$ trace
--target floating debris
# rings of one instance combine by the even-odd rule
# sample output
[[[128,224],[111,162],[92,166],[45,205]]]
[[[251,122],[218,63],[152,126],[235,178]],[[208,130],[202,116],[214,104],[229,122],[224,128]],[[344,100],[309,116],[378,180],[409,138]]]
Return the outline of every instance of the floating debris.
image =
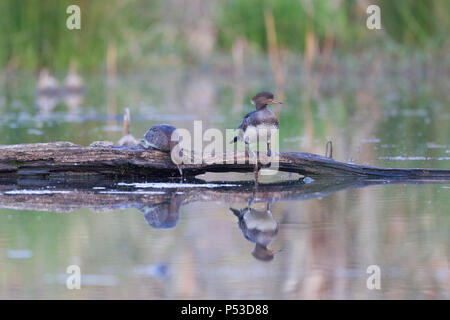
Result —
[[[361,142],[364,143],[379,143],[381,140],[377,138],[369,138],[367,139],[362,139]]]
[[[28,129],[27,132],[28,134],[35,135],[42,135],[43,133],[43,131],[42,130],[34,129]]]
[[[25,189],[21,190],[13,190],[4,192],[4,194],[16,195],[21,194],[36,195],[55,194],[68,194],[72,192],[70,191],[66,191],[46,190],[30,190]]]
[[[414,156],[406,156],[408,157],[402,156],[387,156],[385,157],[380,157],[377,159],[382,160],[387,160],[406,161],[419,161],[438,160],[440,161],[445,160],[450,160],[450,157],[434,157]]]
[[[7,253],[7,257],[10,259],[28,259],[32,257],[33,255],[32,251],[27,249],[20,249],[16,250],[8,250]]]
[[[171,271],[168,265],[164,263],[154,263],[156,264],[144,265],[139,265],[134,268],[134,272],[138,275],[140,275],[152,277],[157,278],[162,280],[166,279],[171,275]]]
[[[165,194],[165,192],[159,191],[141,191],[143,190],[129,191],[111,190],[107,191],[102,191],[98,193],[105,194]]]
[[[314,182],[314,179],[310,177],[305,177],[304,179],[303,177],[303,181],[306,185],[307,184]]]
[[[440,145],[433,142],[429,142],[426,144],[427,148],[434,149],[440,149],[447,148],[447,146],[445,145]]]
[[[118,183],[119,186],[131,186],[137,188],[158,188],[162,189],[177,188],[215,188],[228,187],[232,187],[241,186],[237,184],[215,184],[211,183],[201,184],[179,183]]]

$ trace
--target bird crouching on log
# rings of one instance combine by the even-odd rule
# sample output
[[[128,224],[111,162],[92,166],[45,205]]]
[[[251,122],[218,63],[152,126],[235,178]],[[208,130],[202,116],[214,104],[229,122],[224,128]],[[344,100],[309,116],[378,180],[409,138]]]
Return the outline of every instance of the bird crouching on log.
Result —
[[[144,138],[140,141],[144,144],[144,148],[160,150],[160,151],[168,153],[170,157],[173,149],[180,141],[180,136],[178,135],[174,126],[166,124],[159,124],[154,126],[153,126],[145,133]],[[177,166],[178,170],[182,178],[183,174],[180,165],[174,162]],[[180,152],[180,158],[182,155],[182,149]]]

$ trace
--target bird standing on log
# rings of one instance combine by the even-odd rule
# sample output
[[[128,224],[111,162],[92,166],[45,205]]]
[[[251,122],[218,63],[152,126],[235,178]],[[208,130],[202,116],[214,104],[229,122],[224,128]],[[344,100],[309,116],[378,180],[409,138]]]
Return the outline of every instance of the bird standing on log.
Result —
[[[251,99],[251,103],[255,106],[256,110],[249,113],[245,116],[238,128],[240,133],[229,143],[235,143],[239,140],[244,142],[246,146],[246,151],[248,155],[249,145],[261,141],[267,143],[267,155],[271,157],[271,134],[273,129],[278,130],[279,122],[277,117],[272,110],[266,108],[268,104],[282,104],[282,102],[274,99],[274,95],[269,92],[260,92]],[[256,160],[255,169],[255,179],[257,182],[258,166],[257,162]]]

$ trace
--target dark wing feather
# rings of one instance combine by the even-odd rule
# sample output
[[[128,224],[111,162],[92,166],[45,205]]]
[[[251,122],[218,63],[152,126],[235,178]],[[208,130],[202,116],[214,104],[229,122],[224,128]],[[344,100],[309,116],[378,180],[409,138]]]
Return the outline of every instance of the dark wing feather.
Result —
[[[235,137],[230,143],[235,143],[238,139],[242,138],[241,134],[246,130],[248,126],[257,126],[261,124],[274,125],[278,128],[279,123],[277,118],[275,114],[271,111],[267,109],[261,110],[256,110],[249,113],[244,117],[241,123],[238,128],[242,130],[239,137]]]
[[[255,113],[256,111],[256,110],[247,114],[243,119],[241,123],[238,128],[239,129],[241,129],[239,136],[234,137],[233,140],[230,141],[230,143],[235,143],[239,140],[238,139],[242,138],[242,132],[246,130],[246,129],[250,123],[251,115]]]
[[[257,126],[261,124],[271,125],[275,125],[277,128],[279,124],[278,119],[275,114],[271,111],[267,109],[263,110],[256,110],[249,113],[245,116],[239,127],[240,130],[241,128],[244,132],[248,126]]]
[[[251,121],[250,122],[252,114],[253,115],[257,112],[256,110],[247,114],[243,119],[238,129],[242,129],[243,131],[247,130],[245,129],[250,125]]]

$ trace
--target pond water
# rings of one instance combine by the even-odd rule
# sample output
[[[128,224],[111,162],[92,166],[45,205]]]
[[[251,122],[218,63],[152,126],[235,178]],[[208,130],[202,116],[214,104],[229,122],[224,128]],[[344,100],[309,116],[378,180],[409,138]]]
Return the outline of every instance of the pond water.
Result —
[[[0,299],[90,299],[172,299],[362,299],[448,299],[450,284],[450,182],[328,181],[312,180],[266,185],[255,191],[251,182],[236,180],[231,173],[226,182],[198,180],[143,181],[139,184],[117,181],[79,181],[68,186],[49,181],[0,181]],[[414,69],[405,77],[403,72],[390,75],[389,84],[382,79],[390,70],[382,70],[370,77],[347,69],[345,83],[339,74],[299,76],[292,71],[283,90],[277,90],[277,97],[286,103],[275,109],[280,118],[280,150],[324,153],[326,140],[333,140],[335,160],[389,167],[418,167],[450,169],[450,123],[449,78],[437,72],[425,75]],[[163,122],[192,130],[193,120],[203,120],[203,128],[235,128],[244,114],[252,109],[249,100],[254,93],[274,87],[271,74],[263,72],[250,73],[249,78],[235,78],[226,70],[206,70],[202,72],[179,72],[124,74],[112,81],[105,75],[84,74],[86,93],[77,105],[59,99],[53,109],[47,100],[39,110],[35,100],[36,75],[2,73],[0,97],[0,144],[66,141],[87,145],[96,140],[116,141],[121,137],[123,109],[130,108],[132,121],[131,133],[139,139],[150,125]],[[69,290],[66,285],[70,265],[80,266],[81,290]],[[380,269],[380,288],[368,289],[369,267],[375,265]]]

